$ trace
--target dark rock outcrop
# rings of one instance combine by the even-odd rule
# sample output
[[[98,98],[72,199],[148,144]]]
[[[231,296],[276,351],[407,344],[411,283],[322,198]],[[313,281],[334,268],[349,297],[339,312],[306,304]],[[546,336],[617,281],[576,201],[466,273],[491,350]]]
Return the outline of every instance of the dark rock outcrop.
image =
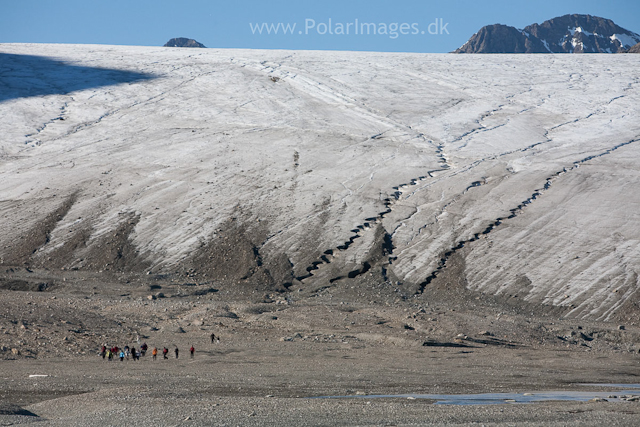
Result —
[[[541,41],[534,38],[527,37],[522,31],[510,26],[499,24],[484,26],[464,45],[454,53],[543,53],[547,51]]]
[[[640,43],[637,43],[628,50],[627,53],[640,53]]]
[[[521,30],[514,27],[498,24],[486,26],[471,37],[461,48],[457,49],[454,53],[613,53],[624,52],[631,46],[640,42],[640,36],[617,25],[612,20],[586,15],[577,15],[573,14],[554,18],[539,24],[532,24]]]
[[[177,47],[198,48],[205,48],[207,47],[193,39],[190,39],[181,37],[179,38],[173,38],[168,41],[163,47]]]

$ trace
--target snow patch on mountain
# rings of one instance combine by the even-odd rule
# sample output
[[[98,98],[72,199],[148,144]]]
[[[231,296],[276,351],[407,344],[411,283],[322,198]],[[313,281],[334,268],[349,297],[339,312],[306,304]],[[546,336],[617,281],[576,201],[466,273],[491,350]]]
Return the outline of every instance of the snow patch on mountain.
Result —
[[[615,34],[609,37],[613,41],[617,41],[626,49],[627,49],[636,44],[640,42],[640,36],[636,34],[632,35],[622,34]]]

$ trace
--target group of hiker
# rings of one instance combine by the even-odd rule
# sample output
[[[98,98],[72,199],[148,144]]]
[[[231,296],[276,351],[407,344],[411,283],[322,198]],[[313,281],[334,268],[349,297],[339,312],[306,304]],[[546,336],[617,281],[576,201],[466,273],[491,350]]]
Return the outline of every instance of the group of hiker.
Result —
[[[102,345],[100,354],[102,358],[110,361],[115,358],[119,358],[122,361],[131,359],[135,361],[140,359],[141,355],[143,358],[148,350],[147,344],[143,343],[139,350],[134,347],[125,346],[124,348],[120,348],[116,345],[108,349],[106,345]],[[151,351],[153,360],[156,360],[159,351],[157,347],[154,347]],[[162,352],[163,359],[168,359],[169,350],[165,347],[163,347]],[[190,357],[193,358],[195,353],[195,349],[192,344],[189,350],[190,352]],[[179,358],[179,350],[177,345],[174,350],[175,358]]]
[[[141,356],[144,357],[149,348],[145,341],[138,350],[134,347],[125,346],[123,349],[116,346],[109,348],[105,345],[101,346],[100,356],[104,359],[111,361],[115,358],[119,358],[122,361],[131,359],[135,361],[140,359]],[[163,347],[162,351],[161,351],[163,359],[168,359],[169,348]],[[156,360],[159,352],[158,348],[154,347],[151,351],[153,360]],[[213,332],[211,335],[211,343],[219,342],[219,338]],[[195,349],[193,345],[189,348],[190,358],[194,359]],[[174,350],[175,358],[179,359],[179,348],[176,346]]]

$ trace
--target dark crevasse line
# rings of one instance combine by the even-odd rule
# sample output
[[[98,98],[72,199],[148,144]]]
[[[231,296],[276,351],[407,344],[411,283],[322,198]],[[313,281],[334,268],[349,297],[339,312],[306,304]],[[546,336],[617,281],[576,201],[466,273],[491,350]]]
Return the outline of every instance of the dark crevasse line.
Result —
[[[480,181],[474,181],[465,189],[464,193],[468,192],[471,188],[478,187],[479,187],[484,184]]]
[[[579,164],[607,154],[625,145],[636,142],[636,139],[614,147],[602,153],[574,162],[574,166],[559,172],[548,179],[543,188],[535,191],[530,197],[515,208],[510,210],[511,214],[505,218],[498,218],[480,233],[476,233],[473,238],[466,241],[461,241],[454,247],[447,251],[441,259],[437,268],[420,286],[420,293],[444,267],[448,258],[463,247],[465,243],[469,243],[479,239],[479,236],[488,234],[496,227],[502,224],[502,220],[513,218],[526,206],[541,195],[541,191],[548,189],[556,178],[569,170],[577,168]],[[384,200],[386,210],[380,213],[376,217],[366,218],[367,222],[350,231],[354,234],[344,243],[335,248],[339,251],[346,251],[356,239],[360,237],[360,232],[370,228],[370,223],[377,223],[393,210],[392,207],[410,187],[416,186],[418,182],[434,176],[433,173],[446,171],[451,168],[443,154],[444,146],[440,144],[436,148],[436,153],[442,165],[442,169],[428,171],[426,176],[421,176],[411,180],[407,183],[392,187],[394,191],[390,197]],[[525,147],[505,152],[476,161],[467,168],[455,173],[456,175],[461,172],[467,171],[485,161],[494,160],[518,152],[525,152],[552,141],[548,136],[551,131],[564,126],[591,117],[595,112],[584,117],[558,125],[544,132],[545,140],[531,144]],[[333,255],[334,250],[328,250],[320,257],[320,261],[314,261],[310,266],[306,268],[307,274],[296,278],[300,281],[313,276],[313,271],[318,269],[320,265],[331,262],[326,255]],[[476,132],[482,132],[504,126],[502,124],[492,128],[476,128],[458,137],[454,142],[461,140],[465,137]],[[370,270],[364,267],[350,272],[346,277],[353,278]],[[465,189],[464,193],[473,188],[486,184],[485,180],[473,182]],[[398,258],[393,253],[393,244],[388,252],[388,264],[390,265]],[[478,123],[493,112],[498,111],[505,106],[500,104],[496,109],[484,114]],[[331,279],[331,283],[346,276],[339,276]],[[417,136],[424,138],[423,133]],[[386,278],[386,268],[384,274]]]
[[[458,170],[447,177],[439,178],[443,179],[467,172],[472,169],[487,161],[495,160],[518,152],[523,153],[545,144],[549,143],[553,141],[549,136],[551,132],[568,125],[574,124],[598,114],[598,112],[593,112],[583,117],[579,117],[575,119],[564,122],[545,130],[543,136],[545,140],[531,144],[525,147],[504,152],[487,157],[479,159]],[[486,128],[481,127],[470,131],[453,140],[452,142],[456,142],[473,133]],[[429,176],[433,177],[432,172],[440,172],[449,168],[448,164],[442,168],[444,169],[429,171]],[[623,98],[624,95],[613,98],[606,104],[610,104],[617,99]],[[484,113],[480,121],[492,113],[488,112],[489,113]],[[415,192],[406,197],[410,198]],[[503,108],[502,104],[498,109]],[[492,110],[493,113],[498,110]],[[423,188],[416,190],[418,191]]]
[[[446,178],[449,178],[468,171],[478,166],[484,162],[498,159],[502,157],[516,153],[523,153],[532,150],[537,147],[554,141],[549,137],[549,133],[561,127],[581,121],[589,118],[596,113],[591,113],[586,116],[562,123],[545,130],[543,136],[545,140],[531,144],[525,147],[500,153],[495,155],[480,159],[475,161],[461,169],[446,177],[443,177],[433,182],[434,183]],[[486,179],[481,181],[474,181],[461,193],[464,194],[474,187],[478,187],[487,184]],[[451,205],[457,202],[457,197],[442,208],[441,212],[443,212]],[[425,188],[427,187],[425,186],[413,192],[407,196],[407,199],[411,197],[417,192]],[[425,224],[418,230],[420,231],[428,226],[433,224]],[[436,171],[430,171],[429,176],[433,177],[432,172],[438,172]],[[617,97],[610,102],[621,97]]]
[[[400,198],[403,193],[412,186],[416,186],[419,182],[432,177],[431,173],[436,171],[429,171],[426,175],[412,179],[407,183],[392,187],[394,191],[391,196],[383,200],[385,210],[372,217],[366,218],[364,223],[360,224],[351,230],[352,235],[343,243],[337,246],[333,249],[326,250],[317,260],[313,262],[306,268],[307,274],[295,277],[297,280],[302,281],[313,276],[313,271],[318,270],[320,265],[332,263],[329,257],[333,256],[338,252],[342,252],[348,250],[355,240],[361,237],[363,232],[374,229],[373,224],[379,223],[386,216],[393,211],[393,206]],[[365,262],[360,269],[349,272],[345,277],[354,278],[361,274],[366,273],[372,267]],[[385,242],[385,247],[390,255],[393,250],[393,245],[389,242]],[[331,283],[344,277],[340,276],[330,279]]]
[[[555,126],[549,130],[545,130],[544,134],[545,140],[531,144],[525,147],[501,153],[485,158],[480,159],[472,163],[466,167],[454,173],[449,177],[454,176],[474,168],[484,162],[497,159],[517,152],[523,153],[533,149],[541,145],[548,143],[552,141],[548,136],[549,132],[571,123],[573,123],[583,119],[578,117],[578,119]],[[483,179],[484,180],[472,182],[462,193],[463,194],[474,188],[487,184],[487,180]],[[407,184],[392,188],[396,190],[393,195],[397,201],[403,193],[401,190],[407,187]],[[444,171],[450,167],[447,163],[442,169],[427,172],[430,177],[434,177],[433,172],[439,172]],[[496,222],[488,227],[489,232],[496,226],[501,224],[501,217]],[[391,265],[397,258],[391,251],[388,264]],[[456,198],[444,206],[442,211],[446,210],[448,206],[456,202]],[[531,196],[534,201],[540,194],[536,192]],[[408,198],[421,189],[419,189],[406,196]],[[412,180],[410,185],[416,185],[416,180]],[[393,236],[400,226],[398,226],[391,235]],[[508,218],[512,218],[516,215],[512,213]],[[426,227],[428,225],[423,225],[420,230]],[[584,118],[590,118],[591,114]],[[525,200],[524,205],[529,204]],[[423,180],[423,177],[418,178]],[[445,178],[440,178],[439,181]],[[385,278],[386,276],[386,268],[385,271]]]
[[[306,269],[307,273],[296,277],[297,280],[302,281],[314,276],[313,271],[318,270],[320,265],[332,263],[328,256],[333,256],[336,251],[345,251],[353,244],[355,240],[361,237],[360,233],[372,228],[371,223],[378,223],[387,215],[392,212],[394,204],[401,198],[402,194],[411,188],[417,186],[419,182],[434,177],[433,173],[447,171],[450,167],[444,156],[440,156],[443,163],[442,169],[433,170],[427,171],[427,175],[420,176],[411,180],[407,183],[392,187],[393,192],[390,197],[383,200],[386,209],[374,217],[366,218],[364,223],[351,230],[352,234],[347,241],[333,249],[330,249],[324,252],[319,259],[311,263]],[[527,151],[539,145],[550,141],[548,138],[547,141],[536,143],[521,149],[515,150],[492,157],[497,158],[518,151]],[[368,271],[370,268],[363,268],[350,272],[346,277],[353,278]],[[393,256],[393,244],[388,251],[389,259],[388,263],[391,264],[395,261],[397,257]],[[465,190],[465,192],[472,188],[481,186],[485,182],[475,181]],[[345,277],[346,276],[338,276],[329,280],[332,283]],[[474,166],[488,159],[481,159],[480,161],[474,162]]]
[[[389,198],[383,199],[385,210],[379,213],[374,217],[366,218],[364,223],[351,230],[352,234],[348,240],[332,249],[327,250],[320,256],[318,260],[314,261],[305,269],[307,273],[296,277],[297,280],[302,281],[314,276],[314,271],[318,270],[320,265],[332,263],[330,257],[337,251],[345,251],[353,244],[355,240],[361,237],[360,233],[371,228],[371,223],[378,223],[393,210],[392,207],[400,198],[407,189],[418,184],[418,182],[434,177],[434,173],[450,170],[451,166],[448,162],[444,152],[444,144],[440,143],[435,146],[436,156],[442,168],[428,171],[426,175],[411,179],[409,183],[401,184],[392,188],[394,191]],[[498,111],[505,106],[502,104],[496,108],[486,112],[476,121],[479,127],[473,129],[456,138],[453,142],[460,141],[465,137],[476,132],[489,130],[480,124],[483,119]],[[348,273],[348,277],[356,277],[370,269],[363,266],[362,268]],[[397,258],[392,256],[393,252],[393,244],[388,251],[389,259],[389,265]],[[384,132],[371,136],[371,139],[378,139],[383,136]],[[330,279],[331,283],[344,277],[340,276]],[[419,133],[416,137],[427,139],[423,133]],[[524,149],[528,150],[539,144],[535,144]],[[472,183],[472,188],[481,184]],[[384,269],[384,274],[386,278],[386,269]],[[360,272],[358,275],[354,272]]]
[[[544,134],[546,140],[529,145],[525,147],[500,153],[498,154],[476,160],[460,169],[446,176],[440,178],[433,182],[432,184],[451,177],[467,172],[485,162],[495,160],[505,156],[520,152],[521,153],[531,150],[541,145],[551,142],[552,140],[548,138],[548,129]],[[475,181],[465,190],[466,193],[470,188],[479,186],[485,184],[485,182]],[[433,173],[446,171],[450,167],[447,165],[445,169],[433,170],[428,172],[429,177],[434,177]],[[420,188],[407,196],[409,198],[419,191],[429,186],[424,187]]]
[[[334,283],[334,282],[345,278],[346,277],[352,279],[357,277],[369,271],[371,267],[371,266],[368,262],[364,262],[361,268],[351,271],[345,276],[338,276],[333,278],[329,280],[329,283]]]
[[[433,140],[427,138],[426,134],[420,133],[416,137],[428,142],[435,147],[435,151],[436,157],[441,166],[441,169],[437,171],[448,169],[451,168],[446,157],[444,154],[444,150],[445,146],[441,142],[436,144]],[[436,172],[434,171],[426,172],[431,176],[431,172]],[[411,180],[414,181],[416,180]]]
[[[510,215],[498,218],[487,226],[483,231],[474,234],[472,238],[459,241],[456,245],[445,252],[439,261],[437,268],[419,285],[419,289],[417,293],[422,293],[427,286],[431,283],[446,266],[448,259],[467,244],[479,240],[481,236],[489,234],[496,228],[502,224],[504,220],[510,219],[514,218],[522,212],[524,208],[542,195],[544,191],[548,190],[552,185],[554,181],[564,174],[579,168],[581,164],[586,162],[609,154],[624,146],[640,141],[640,139],[637,138],[632,140],[619,144],[598,154],[592,155],[577,161],[573,161],[573,166],[566,168],[566,167],[547,178],[543,187],[535,190],[532,195],[518,205],[517,207],[510,209]]]
[[[533,149],[538,146],[553,141],[547,137],[549,132],[547,129],[544,134],[546,140],[544,141],[538,142],[522,148],[505,152],[489,157],[477,160],[449,176],[452,177],[462,173],[467,172],[484,162],[494,160],[504,156],[519,152],[525,152]],[[484,178],[479,181],[474,181],[460,194],[462,195],[466,194],[471,189],[485,185],[488,182]],[[441,210],[441,214],[448,209],[447,208],[458,201],[458,197],[454,197],[449,203],[445,204]],[[411,197],[418,191],[427,187],[423,187],[408,195],[407,198]],[[426,224],[420,227],[418,232],[430,225],[434,225],[432,224]],[[432,172],[439,172],[437,171],[430,171],[429,176],[433,177]],[[390,263],[396,259],[396,257],[390,258]],[[446,178],[439,178],[436,182],[441,180]],[[391,236],[395,235],[396,228]],[[435,222],[438,222],[437,217]]]
[[[433,173],[448,170],[450,167],[443,153],[445,147],[441,144],[436,146],[436,155],[441,165],[441,169],[427,171],[426,175],[411,179],[408,183],[401,184],[392,188],[393,192],[390,197],[383,199],[385,210],[373,217],[365,218],[365,222],[350,230],[352,234],[345,242],[337,246],[333,249],[326,250],[318,259],[310,264],[306,269],[306,274],[296,277],[297,280],[302,281],[313,276],[313,271],[318,270],[320,265],[332,263],[330,257],[336,253],[348,250],[355,240],[361,237],[361,233],[373,229],[372,224],[378,223],[387,215],[392,212],[393,206],[400,198],[405,191],[411,187],[417,186],[419,182],[434,177]],[[372,267],[366,261],[361,267],[348,273],[346,277],[353,278],[365,273]],[[393,247],[390,237],[385,238],[384,249],[390,256],[393,251]],[[346,276],[339,276],[334,278],[330,279],[330,284],[345,277]],[[383,133],[370,137],[376,139],[382,137]],[[427,139],[425,135],[421,133],[416,137]]]
[[[409,188],[417,186],[419,182],[434,177],[434,173],[449,171],[451,167],[443,153],[445,145],[439,144],[436,148],[436,154],[442,164],[441,169],[427,171],[427,175],[412,179],[409,183],[401,184],[392,188],[394,191],[389,198],[383,200],[386,209],[375,217],[366,218],[364,223],[351,230],[352,234],[347,241],[333,249],[326,250],[322,256],[306,268],[307,274],[295,277],[298,281],[302,281],[313,276],[313,271],[318,270],[320,265],[332,263],[328,256],[332,256],[337,251],[346,251],[353,243],[357,239],[361,237],[360,233],[370,228],[372,223],[378,223],[393,210],[392,207]],[[552,141],[548,136],[549,132],[572,122],[563,123],[544,132],[545,140],[525,147],[505,152],[476,161],[467,167],[453,174],[455,175],[465,172],[488,160],[492,160],[518,152],[525,152]],[[471,134],[480,131],[492,130],[481,126],[471,130],[456,138],[453,142],[459,141]],[[495,109],[487,112],[478,120],[478,124],[486,117],[503,108],[505,105],[500,105]],[[483,233],[487,234],[496,226],[501,224],[502,217],[489,226]],[[485,182],[474,181],[465,191],[485,184]],[[396,260],[391,250],[389,256],[389,264]],[[339,280],[342,276],[331,279],[331,281]],[[535,192],[532,200],[539,196]],[[527,205],[531,201],[526,201],[522,203]],[[426,138],[422,133],[418,137]],[[380,136],[375,134],[372,138]],[[579,118],[574,121],[583,120]]]

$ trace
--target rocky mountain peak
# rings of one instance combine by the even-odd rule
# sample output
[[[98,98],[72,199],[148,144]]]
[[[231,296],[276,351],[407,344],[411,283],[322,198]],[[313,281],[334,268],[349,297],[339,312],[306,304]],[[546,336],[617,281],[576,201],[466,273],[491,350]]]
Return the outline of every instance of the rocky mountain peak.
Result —
[[[453,53],[614,53],[623,52],[640,41],[640,36],[617,25],[609,19],[588,15],[571,14],[551,19],[539,24],[532,24],[521,30],[514,27],[498,24],[486,26],[476,33],[460,48]]]
[[[178,47],[199,48],[206,48],[206,46],[196,41],[197,40],[182,37],[178,38],[173,38],[168,41],[163,47]]]

